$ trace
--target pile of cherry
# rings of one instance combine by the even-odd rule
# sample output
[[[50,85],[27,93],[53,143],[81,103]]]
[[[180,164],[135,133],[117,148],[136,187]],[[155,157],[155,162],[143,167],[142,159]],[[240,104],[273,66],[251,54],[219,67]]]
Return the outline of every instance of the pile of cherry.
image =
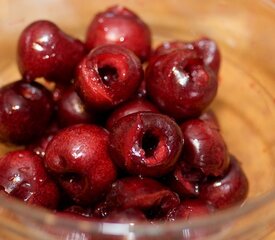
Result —
[[[2,142],[23,145],[24,149],[11,151],[0,159],[0,187],[2,193],[21,199],[27,203],[52,209],[58,214],[94,221],[134,222],[142,220],[155,221],[172,221],[211,213],[243,202],[248,192],[248,181],[238,161],[230,154],[220,132],[219,124],[213,112],[207,110],[217,92],[220,61],[220,54],[216,44],[212,39],[204,38],[191,42],[176,41],[163,43],[155,49],[151,50],[151,33],[149,27],[134,13],[126,8],[115,6],[95,16],[88,28],[85,43],[62,32],[54,23],[47,21],[36,21],[25,28],[21,34],[18,42],[17,57],[22,80],[2,86],[0,90],[0,137]]]

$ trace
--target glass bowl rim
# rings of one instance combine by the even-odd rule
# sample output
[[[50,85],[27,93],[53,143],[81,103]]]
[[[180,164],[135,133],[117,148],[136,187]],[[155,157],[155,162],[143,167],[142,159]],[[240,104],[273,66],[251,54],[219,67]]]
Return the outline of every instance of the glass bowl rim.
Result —
[[[97,222],[90,221],[88,217],[87,220],[72,219],[68,217],[61,216],[40,207],[29,205],[21,201],[2,194],[0,196],[0,205],[6,209],[11,211],[24,219],[27,218],[40,224],[45,224],[45,226],[52,226],[57,229],[58,228],[81,231],[89,233],[104,234],[126,235],[130,233],[137,233],[148,236],[154,236],[170,232],[179,231],[183,229],[193,230],[203,228],[210,226],[221,226],[235,219],[242,217],[260,209],[260,208],[272,203],[275,199],[275,190],[271,191],[262,196],[247,200],[245,204],[239,205],[215,212],[214,214],[191,219],[187,221],[185,220],[179,220],[171,222],[158,222],[155,224],[149,224],[148,222],[126,223]],[[257,222],[258,226],[262,220],[262,224],[268,221],[275,220],[275,213],[271,215],[271,219],[262,219]],[[116,229],[113,232],[112,229]]]

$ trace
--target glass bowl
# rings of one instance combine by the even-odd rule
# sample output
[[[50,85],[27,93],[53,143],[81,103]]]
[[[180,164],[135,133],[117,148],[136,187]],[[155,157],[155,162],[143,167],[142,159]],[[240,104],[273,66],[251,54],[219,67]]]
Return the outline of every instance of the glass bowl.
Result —
[[[241,160],[243,168],[249,179],[250,189],[248,198],[243,205],[221,211],[214,215],[201,218],[195,218],[187,222],[183,221],[154,225],[144,224],[126,224],[90,223],[61,218],[43,209],[28,206],[16,200],[0,197],[0,238],[5,240],[38,239],[86,240],[91,239],[121,239],[138,240],[165,239],[169,240],[196,239],[264,239],[268,240],[275,239],[275,135],[273,131],[275,124],[275,78],[275,43],[275,11],[274,0],[258,1],[254,0],[240,1],[202,1],[198,0],[188,1],[169,0],[161,1],[156,0],[116,1],[106,0],[101,2],[88,0],[81,1],[77,0],[44,1],[26,0],[1,0],[0,5],[0,85],[20,79],[19,73],[16,65],[16,44],[20,32],[26,25],[35,20],[42,19],[52,20],[66,32],[83,40],[87,25],[96,12],[114,4],[122,4],[137,12],[152,28],[154,46],[165,40],[193,40],[203,36],[209,36],[217,41],[222,53],[222,63],[220,75],[220,83],[218,95],[211,107],[216,113],[221,124],[222,133],[228,145],[230,151]],[[13,148],[13,146],[0,145],[1,155]]]

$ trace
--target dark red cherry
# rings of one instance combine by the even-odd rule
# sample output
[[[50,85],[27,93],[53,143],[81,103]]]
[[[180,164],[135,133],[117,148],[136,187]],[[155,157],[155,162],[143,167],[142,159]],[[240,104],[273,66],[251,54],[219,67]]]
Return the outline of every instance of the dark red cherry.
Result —
[[[27,143],[39,137],[45,130],[51,118],[53,110],[52,94],[44,87],[40,84],[35,82],[28,83],[21,80],[6,85],[0,88],[0,139],[3,141],[9,141],[18,144]]]
[[[107,44],[114,44],[122,46],[127,48],[134,52],[139,58],[143,61],[147,60],[151,51],[151,33],[149,28],[147,24],[140,19],[137,15],[128,9],[124,7],[120,6],[114,6],[107,9],[103,12],[97,14],[90,24],[88,28],[86,39],[87,48],[92,49],[95,47]]]
[[[172,170],[181,152],[183,142],[181,132],[177,124],[173,120],[166,116],[161,114],[146,112],[141,112],[128,115],[118,120],[111,129],[110,138],[110,146],[109,148],[112,159],[117,165],[131,174],[138,175],[156,177],[162,176]]]
[[[90,111],[88,111],[83,102],[75,91],[73,87],[70,87],[62,92],[57,103],[57,118],[60,126],[63,127],[67,127],[75,124],[86,123],[91,123],[95,122],[95,114]]]
[[[130,177],[126,177],[118,180],[112,184],[112,188],[110,190],[107,194],[105,200],[98,205],[95,211],[95,216],[103,217],[109,215],[111,211],[118,210],[123,210],[131,208],[137,209],[143,211],[149,218],[153,218],[165,215],[172,209],[179,205],[179,199],[177,195],[161,184],[155,180],[148,178]]]
[[[71,81],[76,66],[84,56],[86,52],[84,44],[80,41],[66,34],[59,29],[57,25],[49,21],[41,20],[32,23],[24,29],[19,39],[17,53],[17,57],[19,69],[23,77],[28,80],[32,80],[36,78],[41,77],[57,82],[67,82]]]
[[[241,167],[239,163],[234,156],[230,156],[230,163],[229,168],[223,176],[219,177],[211,177],[200,185],[200,198],[213,204],[216,208],[220,209],[227,208],[233,206],[237,204],[241,204],[245,199],[248,193],[248,189],[249,185],[246,176]]]
[[[47,167],[62,188],[71,198],[76,203],[82,205],[88,205],[98,200],[101,196],[110,186],[116,177],[116,169],[108,154],[109,136],[108,132],[104,129],[95,125],[79,124],[61,130],[56,134],[48,145],[45,155],[45,162]]]
[[[206,176],[210,175],[215,176],[219,176],[224,174],[227,169],[229,164],[229,160],[227,148],[223,138],[217,128],[205,121],[197,119],[193,119],[185,122],[180,126],[182,131],[184,142],[185,142],[181,157],[182,161],[186,161],[189,165],[193,167],[201,170]]]
[[[190,50],[181,50],[181,49],[157,57],[152,61],[149,64],[146,70],[146,81],[147,93],[153,101],[159,108],[170,116],[179,120],[197,116],[211,103],[215,96],[217,91],[217,78],[209,68],[205,66],[201,57],[196,51]]]
[[[41,206],[48,208],[54,209],[57,207],[59,199],[59,191],[54,181],[49,178],[46,171],[41,158],[34,153],[30,151],[26,150],[19,150],[8,153],[0,159],[0,185],[4,188],[5,192],[12,196],[22,200],[27,203],[34,205]]]
[[[143,221],[147,221],[147,219],[143,212],[141,210],[130,208],[122,210],[115,210],[109,214],[106,218],[103,219],[104,222],[123,223],[134,223]]]
[[[182,219],[183,220],[189,220],[190,218],[203,216],[204,215],[208,215],[214,212],[214,207],[205,202],[197,199],[192,199],[194,200],[186,200],[182,201],[179,205],[170,211],[167,215],[167,220],[170,221],[174,221]]]
[[[142,112],[150,112],[157,113],[159,112],[155,106],[151,103],[148,101],[144,99],[138,99],[127,102],[115,109],[115,110],[109,117],[107,121],[107,129],[109,129],[110,130],[117,121],[121,118],[125,116],[129,115],[133,113]]]
[[[105,45],[92,50],[83,60],[78,67],[77,76],[75,83],[76,89],[79,95],[86,105],[92,108],[101,110],[113,108],[115,106],[129,99],[136,91],[140,84],[143,77],[143,70],[139,59],[129,50],[123,47],[112,45]]]

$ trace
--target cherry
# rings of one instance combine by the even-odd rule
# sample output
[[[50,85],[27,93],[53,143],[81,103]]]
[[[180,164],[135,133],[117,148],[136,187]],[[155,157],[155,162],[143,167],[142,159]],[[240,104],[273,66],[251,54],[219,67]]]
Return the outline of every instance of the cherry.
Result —
[[[78,67],[77,76],[75,83],[76,90],[81,98],[87,106],[100,110],[109,109],[125,101],[131,97],[131,95],[135,93],[143,77],[143,72],[141,64],[138,58],[129,50],[123,47],[112,45],[105,45],[92,50],[83,60]]]
[[[85,46],[82,42],[64,33],[52,22],[44,20],[40,20],[32,23],[24,29],[19,39],[17,52],[17,56],[19,69],[24,79],[31,80],[40,77],[57,82],[70,82],[74,74],[75,67],[86,54]]]
[[[197,116],[211,103],[215,96],[217,91],[217,78],[209,68],[203,64],[203,62],[199,54],[195,51],[187,49],[183,50],[179,50],[170,52],[168,54],[160,55],[150,62],[146,70],[146,75],[145,73],[146,81],[147,93],[153,101],[159,108],[170,116],[179,120]]]
[[[183,142],[181,132],[177,124],[171,119],[165,115],[148,112],[141,112],[128,115],[120,119],[116,122],[111,130],[110,137],[110,153],[113,160],[117,165],[131,174],[144,176],[159,177],[167,173],[172,170],[181,152]]]
[[[184,122],[180,127],[182,131],[183,137],[185,144],[182,153],[182,161],[185,161],[195,168],[200,169],[206,176],[210,175],[214,176],[218,176],[222,175],[227,169],[229,164],[229,160],[227,148],[225,143],[220,133],[216,127],[214,127],[206,121],[195,119]]]
[[[107,194],[105,200],[98,205],[95,211],[95,216],[103,217],[109,215],[112,211],[117,210],[123,210],[131,208],[137,209],[143,211],[147,217],[151,218],[155,218],[167,214],[170,210],[179,205],[179,199],[177,195],[164,186],[155,180],[148,178],[130,177],[126,177],[118,180],[112,184],[112,188],[110,190]]]
[[[129,115],[133,113],[142,112],[151,112],[158,113],[158,111],[156,107],[151,103],[148,101],[144,99],[136,99],[129,102],[127,102],[116,108],[114,112],[110,115],[107,121],[107,129],[109,129],[110,130],[117,121],[121,118],[125,116]]]
[[[12,142],[17,144],[21,144],[30,142],[42,135],[49,123],[53,110],[52,94],[44,87],[40,84],[35,82],[29,83],[21,80],[6,85],[0,88],[0,140],[5,141]]]
[[[237,204],[241,204],[245,199],[248,193],[248,187],[249,187],[247,178],[240,165],[240,164],[235,157],[231,155],[230,158],[230,164],[229,168],[226,173],[222,176],[218,177],[210,177],[204,182],[200,185],[200,193],[199,197],[204,200],[210,202],[214,206],[219,209],[227,208],[233,206]]]
[[[49,177],[46,171],[41,158],[34,153],[30,151],[26,150],[16,150],[8,153],[0,159],[0,184],[9,195],[20,199],[29,204],[46,207],[47,208],[56,209],[59,201],[59,191],[56,185],[53,180]]]
[[[95,125],[79,124],[61,130],[56,134],[48,145],[45,155],[45,162],[47,167],[64,190],[71,198],[76,203],[82,205],[88,205],[96,202],[112,183],[116,177],[116,169],[108,154],[109,136],[108,132],[104,129]]]
[[[130,10],[124,7],[120,6],[114,6],[107,9],[103,12],[97,14],[90,24],[88,28],[86,39],[86,43],[89,49],[102,45],[109,44],[114,44],[122,46],[127,48],[134,52],[139,58],[143,61],[147,60],[151,51],[151,33],[149,27],[134,13]]]
[[[83,102],[75,91],[73,87],[70,87],[69,89],[63,90],[61,94],[57,103],[57,116],[60,127],[67,127],[75,124],[86,123],[91,123],[95,122],[95,114],[90,111],[88,111]]]

